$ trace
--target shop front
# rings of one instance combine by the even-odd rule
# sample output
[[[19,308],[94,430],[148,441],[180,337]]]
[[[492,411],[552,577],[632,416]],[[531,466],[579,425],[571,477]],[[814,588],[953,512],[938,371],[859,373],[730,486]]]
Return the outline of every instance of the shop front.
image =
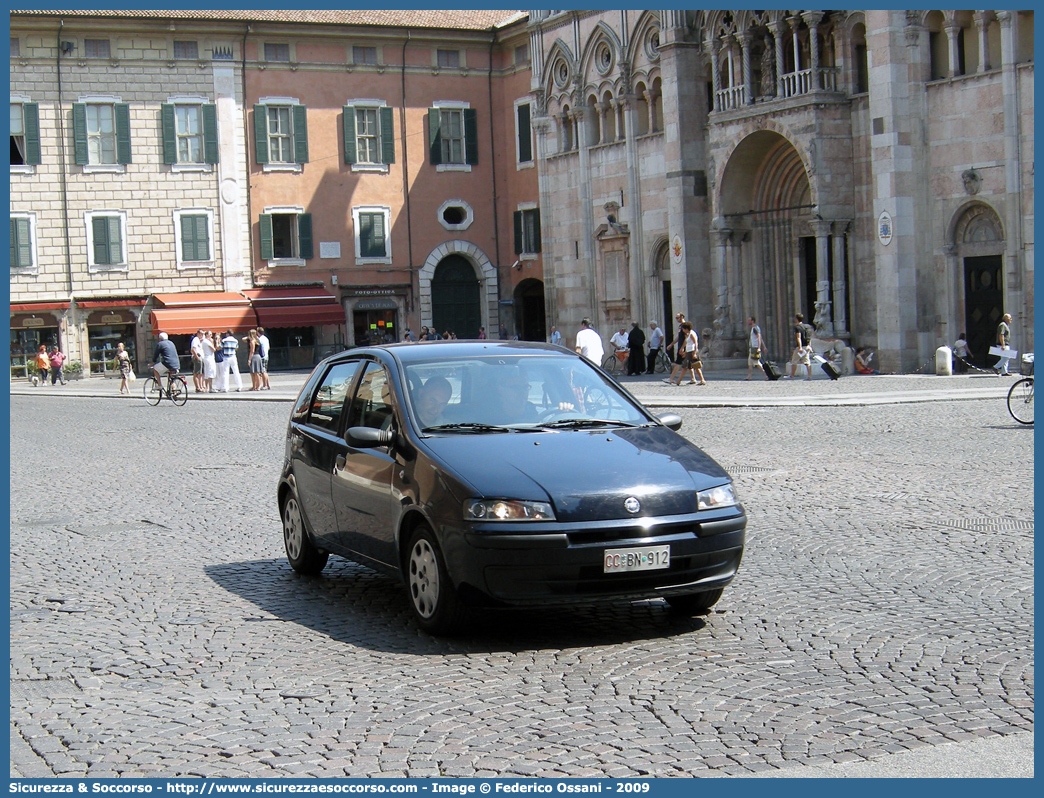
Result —
[[[102,303],[79,303],[79,306],[87,311],[86,321],[90,367],[89,371],[92,376],[112,376],[114,372],[114,364],[118,344],[123,343],[134,368],[139,371],[143,364],[138,360],[137,323],[140,307],[144,305],[144,300],[133,301],[138,307],[137,313],[129,307],[110,307],[92,311],[91,307]]]
[[[66,301],[52,303],[28,303],[11,305],[10,334],[10,371],[12,379],[26,379],[40,345],[64,347],[60,337],[61,320],[70,306]]]
[[[346,293],[346,301],[351,309],[353,337],[353,343],[357,346],[374,345],[401,341],[405,332],[405,325],[400,322],[405,316],[403,310],[405,302],[405,294],[398,293],[395,289],[373,289],[356,293]],[[418,331],[414,331],[415,339]]]
[[[263,327],[270,344],[269,371],[308,369],[324,358],[345,348],[345,313],[337,298],[325,291],[321,285],[297,286],[268,286],[241,291],[250,299],[260,327]]]
[[[257,319],[248,298],[239,292],[192,292],[176,294],[156,294],[152,296],[153,308],[149,317],[152,336],[165,332],[176,347],[182,363],[182,370],[191,373],[192,364],[189,346],[192,336],[199,330],[221,333],[229,331],[235,334],[244,334],[249,330],[257,327]],[[237,355],[241,372],[248,367],[246,347],[241,346]],[[143,354],[151,357],[152,351]],[[154,346],[154,338],[148,346]]]

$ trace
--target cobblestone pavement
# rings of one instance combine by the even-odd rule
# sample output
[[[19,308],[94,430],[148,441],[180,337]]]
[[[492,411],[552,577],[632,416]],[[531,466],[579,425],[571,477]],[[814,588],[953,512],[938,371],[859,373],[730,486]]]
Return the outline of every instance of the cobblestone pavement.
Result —
[[[286,566],[274,496],[289,405],[276,402],[191,402],[183,408],[103,398],[55,399],[11,395],[11,666],[12,774],[27,776],[663,776],[746,775],[792,766],[881,760],[890,753],[1033,731],[1033,432],[1012,422],[1001,399],[853,407],[683,408],[684,433],[731,470],[749,514],[748,549],[738,577],[706,618],[679,620],[659,601],[588,608],[489,613],[466,638],[438,641],[418,632],[410,619],[404,590],[391,580],[337,559],[319,579],[299,578]]]

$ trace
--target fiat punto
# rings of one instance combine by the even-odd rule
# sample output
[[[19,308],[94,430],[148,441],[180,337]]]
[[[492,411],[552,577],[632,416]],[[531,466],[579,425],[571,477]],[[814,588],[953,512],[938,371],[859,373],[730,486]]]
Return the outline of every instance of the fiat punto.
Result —
[[[676,414],[653,415],[601,369],[564,348],[534,343],[481,340],[409,343],[349,350],[322,361],[305,384],[291,412],[277,496],[288,564],[302,574],[319,575],[333,553],[402,580],[418,625],[431,634],[448,634],[460,628],[472,607],[502,607],[662,597],[674,610],[696,615],[714,606],[737,571],[744,549],[746,517],[728,474],[710,457],[676,432],[682,421]]]

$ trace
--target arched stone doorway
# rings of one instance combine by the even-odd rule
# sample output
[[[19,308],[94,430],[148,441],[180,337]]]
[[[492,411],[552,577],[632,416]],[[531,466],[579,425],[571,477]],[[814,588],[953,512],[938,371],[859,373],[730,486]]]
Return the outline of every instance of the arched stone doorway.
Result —
[[[958,308],[957,318],[961,319],[962,331],[966,333],[974,363],[982,367],[993,364],[995,359],[988,357],[988,349],[995,342],[996,328],[1005,310],[1003,283],[1003,254],[1006,247],[1003,229],[1000,219],[993,209],[982,203],[975,203],[962,211],[954,228],[953,241],[954,267],[958,281],[962,288],[958,293],[959,301],[963,306]]]
[[[471,265],[464,257],[455,254],[445,257],[436,267],[431,282],[431,324],[438,333],[449,331],[455,333],[458,338],[477,338],[481,324],[480,283]]]
[[[798,311],[821,329],[821,334],[847,336],[850,313],[847,285],[847,252],[848,220],[824,220],[814,213],[816,200],[804,158],[789,139],[776,130],[758,130],[745,137],[730,154],[718,186],[718,211],[713,232],[713,280],[716,293],[712,354],[723,357],[745,352],[746,316],[756,315],[771,353],[780,358],[789,354],[791,318]]]
[[[542,281],[530,278],[519,283],[514,292],[515,321],[516,331],[520,340],[533,341],[546,341],[549,334],[545,317],[544,285]]]

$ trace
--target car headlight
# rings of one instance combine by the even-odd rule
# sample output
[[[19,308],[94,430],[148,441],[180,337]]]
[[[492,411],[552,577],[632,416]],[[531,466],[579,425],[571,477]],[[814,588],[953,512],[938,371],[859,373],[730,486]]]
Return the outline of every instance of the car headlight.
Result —
[[[697,492],[698,506],[698,510],[707,510],[736,505],[739,503],[731,483],[709,489]]]
[[[554,521],[555,517],[552,507],[545,502],[497,499],[469,499],[464,502],[463,514],[465,520],[474,521]]]

